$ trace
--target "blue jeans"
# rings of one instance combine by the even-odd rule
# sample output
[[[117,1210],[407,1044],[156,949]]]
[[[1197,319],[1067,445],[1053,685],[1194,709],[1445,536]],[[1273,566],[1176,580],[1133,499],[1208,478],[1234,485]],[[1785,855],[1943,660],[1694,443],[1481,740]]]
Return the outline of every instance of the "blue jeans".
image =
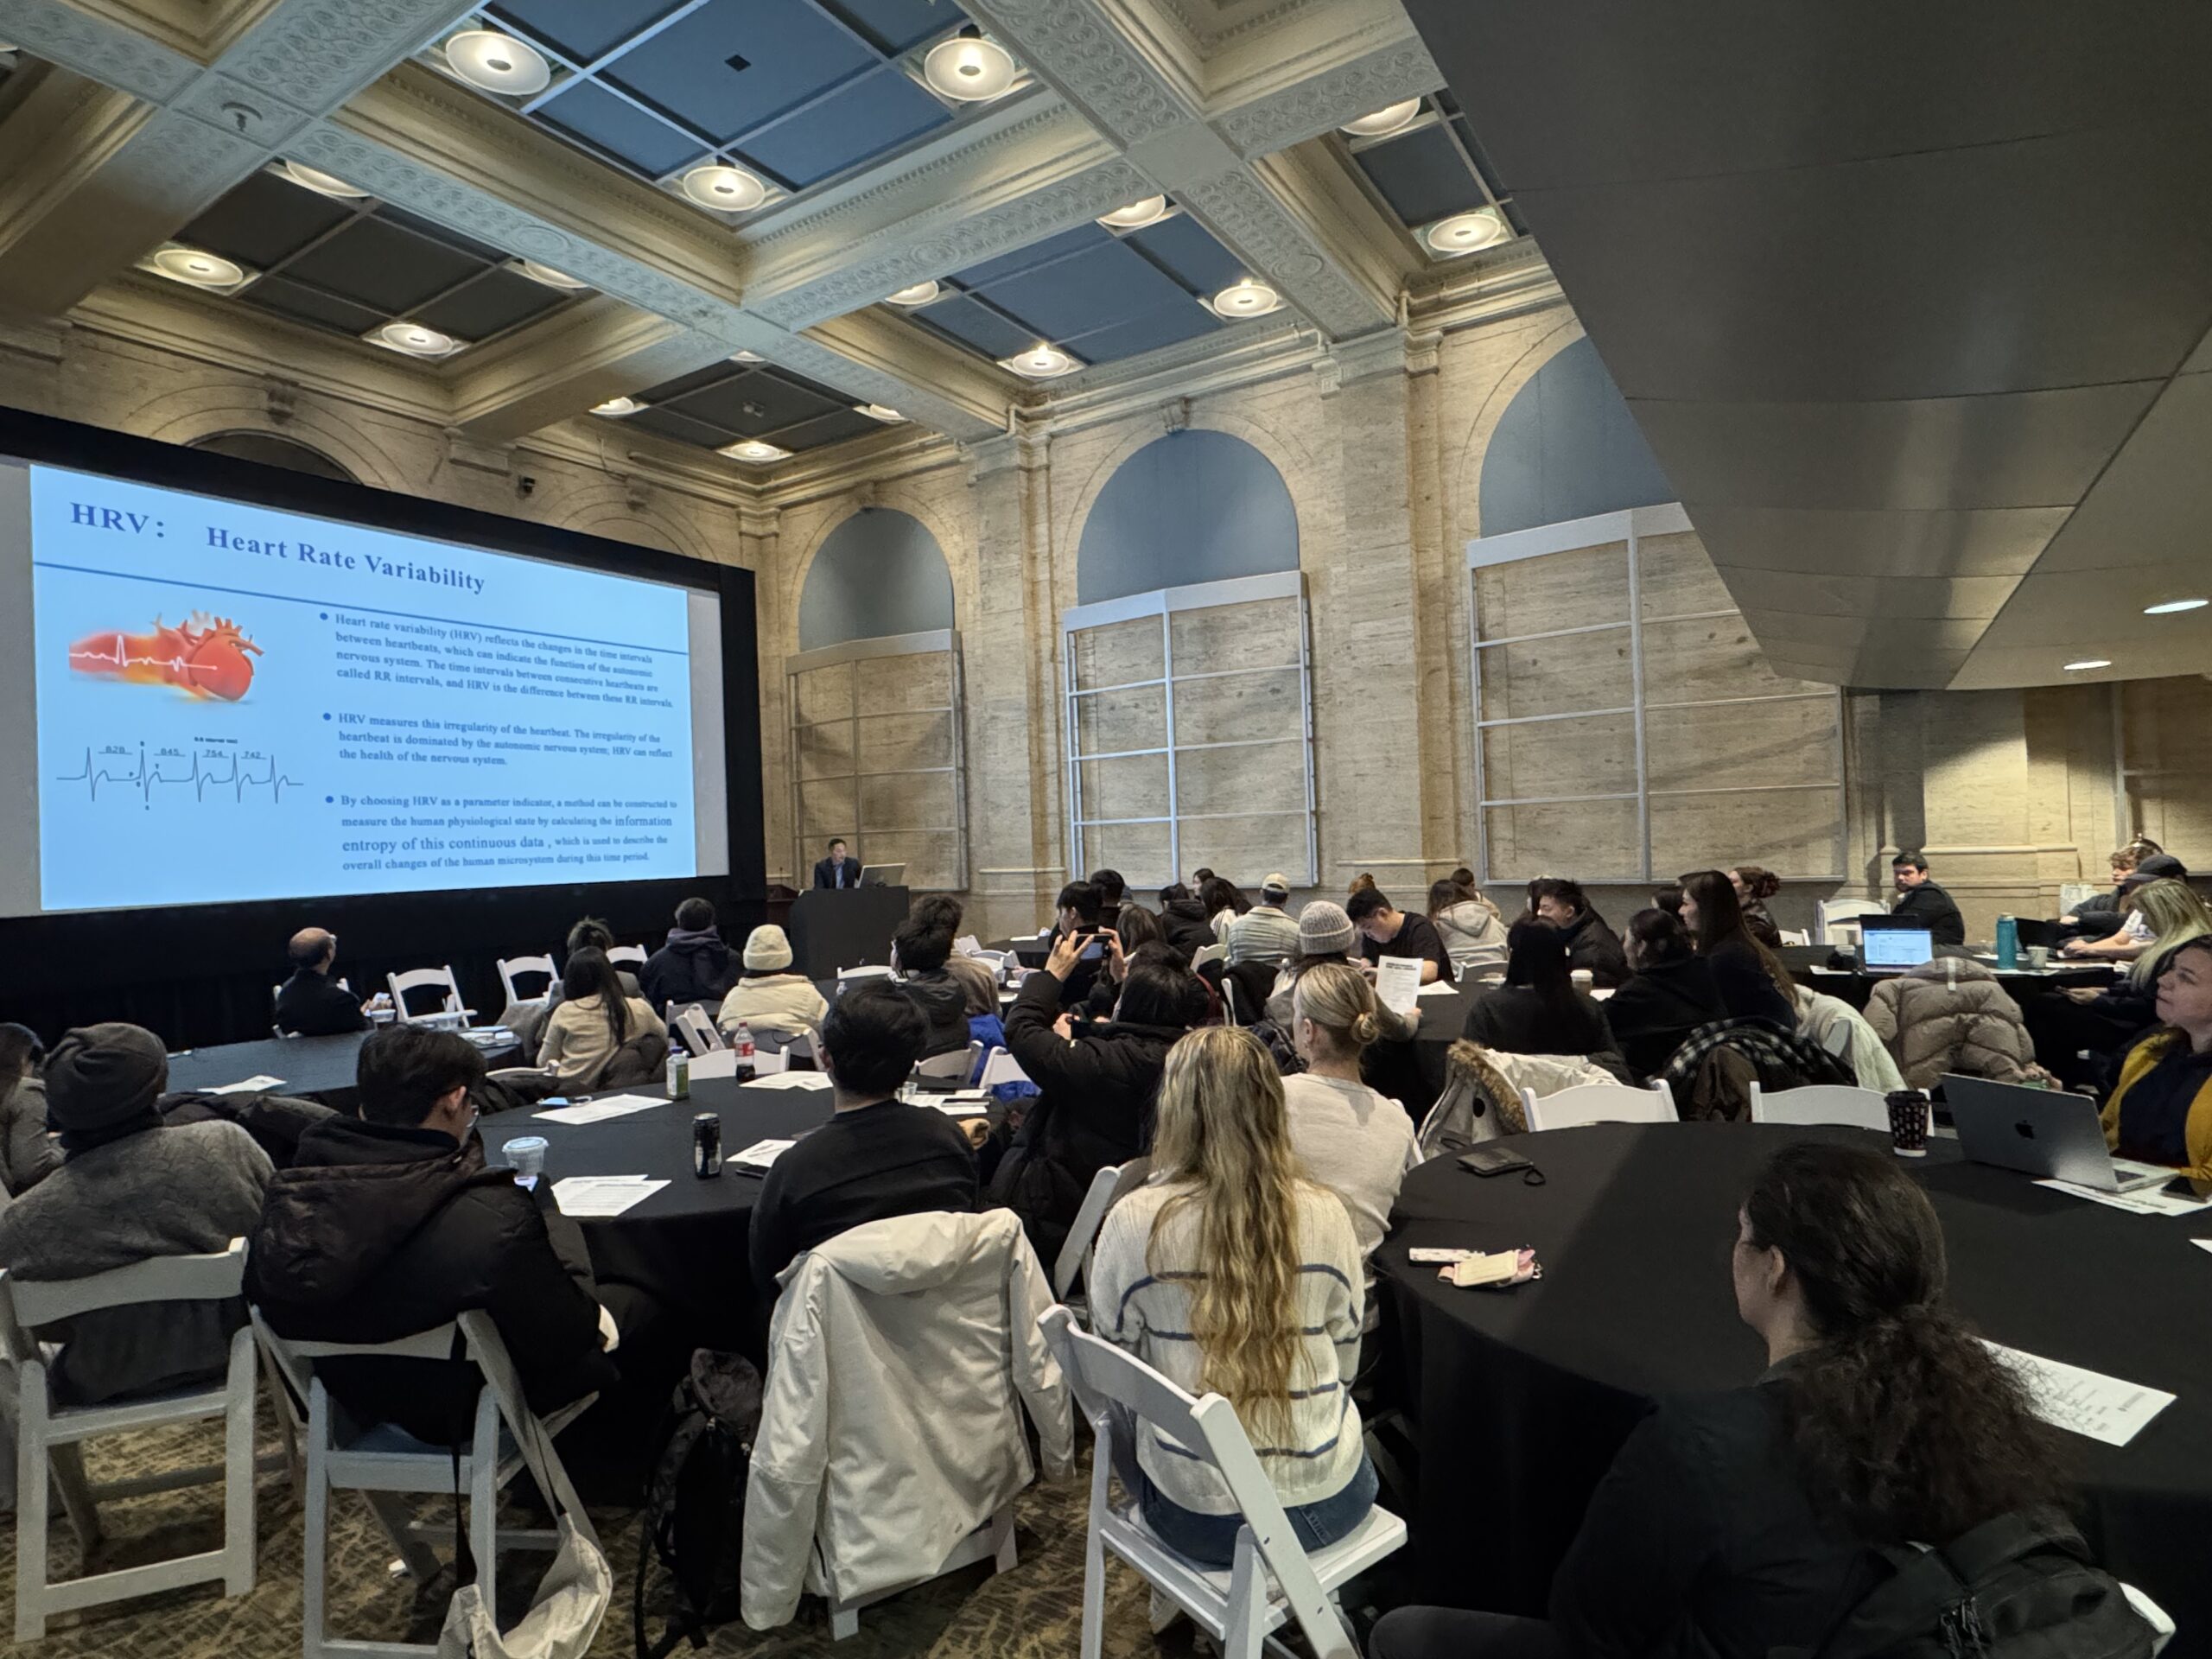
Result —
[[[1191,1560],[1211,1568],[1233,1565],[1236,1539],[1245,1521],[1240,1514],[1211,1515],[1187,1510],[1162,1495],[1137,1462],[1135,1447],[1139,1425],[1117,1409],[1115,1435],[1115,1472],[1135,1497],[1146,1524],[1168,1547]],[[1302,1548],[1310,1552],[1339,1541],[1357,1529],[1375,1505],[1380,1484],[1370,1460],[1363,1455],[1356,1473],[1338,1493],[1308,1504],[1285,1508],[1294,1535]]]

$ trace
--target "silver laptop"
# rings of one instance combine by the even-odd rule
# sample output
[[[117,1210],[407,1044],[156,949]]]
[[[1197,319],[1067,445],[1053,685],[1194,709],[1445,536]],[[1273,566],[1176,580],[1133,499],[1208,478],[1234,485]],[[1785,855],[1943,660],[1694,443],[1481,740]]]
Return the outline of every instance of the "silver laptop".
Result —
[[[1927,927],[1863,926],[1859,955],[1861,971],[1870,975],[1894,975],[1906,972],[1929,960],[1935,955],[1931,931]]]
[[[1964,1154],[1969,1160],[2106,1192],[2124,1194],[2163,1185],[2180,1173],[2179,1170],[2115,1158],[2109,1152],[2095,1105],[2083,1096],[1948,1073],[1940,1080]]]
[[[897,887],[905,883],[906,866],[903,863],[868,865],[863,868],[860,879],[861,887]]]

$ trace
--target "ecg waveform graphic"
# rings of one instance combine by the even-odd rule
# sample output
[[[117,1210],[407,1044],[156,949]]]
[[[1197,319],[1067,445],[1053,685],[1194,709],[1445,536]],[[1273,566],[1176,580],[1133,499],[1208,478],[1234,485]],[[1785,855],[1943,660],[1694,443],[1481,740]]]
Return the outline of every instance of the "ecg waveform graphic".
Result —
[[[301,781],[283,773],[274,755],[251,757],[265,762],[266,776],[251,776],[244,756],[227,749],[204,753],[195,749],[188,758],[175,751],[149,760],[144,744],[137,746],[137,763],[134,770],[111,769],[127,759],[127,751],[104,750],[97,759],[90,747],[86,748],[83,767],[78,773],[57,776],[53,781],[65,784],[85,783],[91,799],[99,800],[103,785],[124,787],[137,791],[143,805],[150,806],[156,785],[192,788],[195,803],[207,803],[212,791],[229,791],[234,802],[243,803],[249,791],[268,790],[271,804],[281,803],[283,789],[302,787]]]

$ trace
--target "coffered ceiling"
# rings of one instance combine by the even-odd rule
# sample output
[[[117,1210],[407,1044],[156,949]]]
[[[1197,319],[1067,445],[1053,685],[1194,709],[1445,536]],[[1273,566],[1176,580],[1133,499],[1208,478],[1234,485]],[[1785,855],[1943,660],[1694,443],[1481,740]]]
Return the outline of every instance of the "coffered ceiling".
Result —
[[[22,54],[0,92],[0,315],[59,319],[91,302],[110,321],[136,306],[202,305],[422,379],[459,437],[494,446],[565,421],[603,441],[722,449],[738,475],[768,480],[791,454],[903,442],[890,427],[976,441],[1006,431],[1011,410],[1052,397],[1054,379],[1033,378],[1039,346],[1084,394],[1280,334],[1341,343],[1394,327],[1403,300],[1501,256],[1422,244],[1430,215],[1492,208],[1511,259],[1530,252],[1399,1],[1391,0],[7,0],[1,32]],[[1348,138],[1340,126],[1400,105],[1415,116],[1385,136]],[[965,82],[929,71],[943,53],[994,73]]]

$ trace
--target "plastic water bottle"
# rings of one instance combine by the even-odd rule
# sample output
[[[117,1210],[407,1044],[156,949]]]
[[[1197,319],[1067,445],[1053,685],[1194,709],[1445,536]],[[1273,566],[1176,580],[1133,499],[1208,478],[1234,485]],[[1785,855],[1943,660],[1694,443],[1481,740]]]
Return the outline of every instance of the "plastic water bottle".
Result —
[[[757,1075],[757,1058],[755,1044],[747,1022],[740,1020],[732,1042],[734,1058],[734,1075],[735,1081],[741,1084],[754,1080]]]
[[[679,1046],[671,1046],[666,1065],[666,1090],[671,1100],[681,1100],[688,1097],[690,1084],[689,1055]]]
[[[2001,915],[1997,918],[1995,931],[1995,951],[1999,969],[2010,971],[2018,966],[2018,930],[2016,918],[2010,915]]]

